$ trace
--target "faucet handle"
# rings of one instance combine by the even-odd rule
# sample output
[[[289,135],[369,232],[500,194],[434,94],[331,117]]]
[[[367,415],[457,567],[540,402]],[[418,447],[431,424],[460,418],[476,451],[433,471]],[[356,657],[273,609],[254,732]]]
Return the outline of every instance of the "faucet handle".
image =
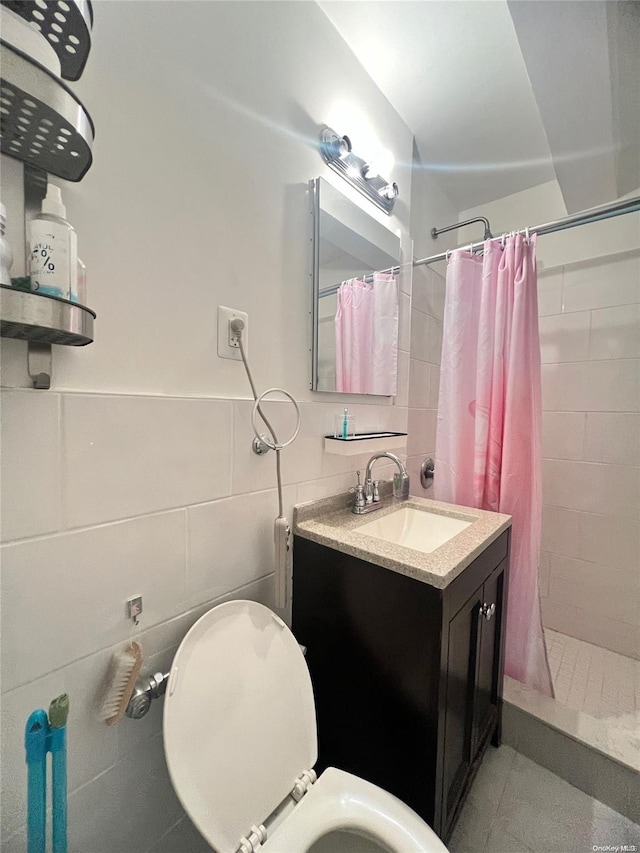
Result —
[[[379,480],[375,480],[374,482],[373,480],[373,502],[375,503],[380,502],[379,484]]]
[[[364,492],[364,488],[360,483],[356,487],[349,490],[351,493],[355,493],[354,510],[355,511],[362,508],[366,505],[366,501]]]

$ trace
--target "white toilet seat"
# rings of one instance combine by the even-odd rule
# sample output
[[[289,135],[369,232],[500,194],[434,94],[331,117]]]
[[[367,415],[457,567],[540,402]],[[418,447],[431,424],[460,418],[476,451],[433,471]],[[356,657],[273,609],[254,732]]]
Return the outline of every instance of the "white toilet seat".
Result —
[[[348,830],[358,833],[380,844],[393,853],[447,853],[447,849],[432,829],[411,809],[394,796],[361,778],[335,768],[327,768],[289,815],[269,836],[260,849],[266,853],[306,853],[312,845],[322,837],[333,831]]]
[[[230,601],[213,608],[196,622],[184,638],[174,659],[165,697],[163,721],[165,752],[169,773],[178,797],[197,828],[217,853],[234,853],[251,848],[262,836],[261,823],[268,831],[260,850],[266,853],[306,853],[314,842],[340,829],[364,836],[391,853],[448,853],[433,831],[410,808],[389,793],[349,773],[329,767],[314,784],[312,769],[317,760],[317,737],[314,698],[309,671],[297,641],[283,621],[269,609],[253,601]]]

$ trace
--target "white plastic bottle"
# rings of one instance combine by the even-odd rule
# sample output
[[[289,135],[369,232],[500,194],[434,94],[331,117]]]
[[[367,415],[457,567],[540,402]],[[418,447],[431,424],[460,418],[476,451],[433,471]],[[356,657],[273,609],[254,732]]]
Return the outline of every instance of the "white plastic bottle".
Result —
[[[62,202],[60,188],[49,183],[47,187],[47,194],[42,204],[42,212],[30,222],[29,258],[30,264],[31,289],[39,293],[77,301],[77,277],[78,273],[77,244],[77,236],[75,230],[66,219],[66,209]]]
[[[13,261],[13,251],[11,246],[5,236],[6,226],[6,209],[4,205],[0,203],[0,284],[5,285],[11,285],[11,277],[10,272]]]

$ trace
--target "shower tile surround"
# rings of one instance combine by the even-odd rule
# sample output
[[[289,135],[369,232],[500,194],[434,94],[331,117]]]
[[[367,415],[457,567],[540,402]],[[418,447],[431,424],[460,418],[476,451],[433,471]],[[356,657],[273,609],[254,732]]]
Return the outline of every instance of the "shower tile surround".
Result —
[[[542,356],[543,424],[543,512],[541,590],[545,626],[625,656],[640,660],[640,251],[577,264],[570,264],[540,275],[540,329]]]

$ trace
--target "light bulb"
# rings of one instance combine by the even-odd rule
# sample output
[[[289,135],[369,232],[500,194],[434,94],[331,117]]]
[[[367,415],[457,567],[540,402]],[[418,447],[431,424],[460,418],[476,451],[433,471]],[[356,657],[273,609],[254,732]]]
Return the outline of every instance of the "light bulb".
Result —
[[[398,186],[396,182],[393,182],[386,185],[379,190],[379,194],[386,198],[390,200],[397,198],[399,194],[399,190]]]

